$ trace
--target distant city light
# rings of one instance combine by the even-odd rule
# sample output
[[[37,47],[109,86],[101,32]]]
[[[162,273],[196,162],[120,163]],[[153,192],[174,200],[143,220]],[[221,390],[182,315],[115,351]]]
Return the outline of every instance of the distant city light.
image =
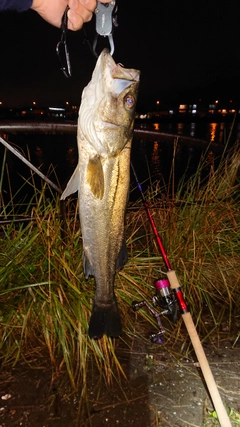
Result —
[[[155,123],[153,124],[154,128],[155,131],[159,131],[160,130],[160,126],[159,123]]]
[[[204,117],[213,119],[222,117],[224,122],[226,117],[232,118],[234,114],[240,115],[240,111],[239,106],[240,102],[234,99],[227,98],[227,101],[220,99],[212,98],[212,100],[206,101],[200,103],[196,101],[196,99],[188,104],[180,104],[181,100],[166,102],[166,105],[164,100],[156,99],[151,104],[153,108],[152,110],[146,110],[146,105],[143,111],[137,111],[135,115],[136,119],[141,119],[141,122],[145,120],[152,119],[156,120],[155,123],[159,120],[166,120],[168,117],[170,122],[173,117],[190,119],[192,117],[192,122],[195,122],[195,118],[204,118]],[[76,119],[78,108],[79,110],[79,105],[74,104],[70,101],[66,101],[62,100],[61,103],[51,104],[47,106],[40,108],[39,101],[35,101],[31,100],[29,104],[28,108],[16,109],[12,110],[14,114],[10,114],[10,108],[6,105],[6,101],[0,101],[0,112],[1,118],[16,117],[22,116],[23,117],[31,116],[43,118],[48,117],[53,117],[67,119],[72,118]]]
[[[188,106],[185,104],[180,104],[179,107],[179,111],[182,115],[182,113],[186,113],[187,111]]]

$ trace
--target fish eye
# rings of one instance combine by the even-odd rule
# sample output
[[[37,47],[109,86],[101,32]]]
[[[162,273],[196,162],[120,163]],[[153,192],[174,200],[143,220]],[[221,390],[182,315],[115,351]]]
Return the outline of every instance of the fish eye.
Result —
[[[131,109],[134,107],[135,103],[135,99],[131,94],[127,94],[124,98],[124,104],[126,108]]]

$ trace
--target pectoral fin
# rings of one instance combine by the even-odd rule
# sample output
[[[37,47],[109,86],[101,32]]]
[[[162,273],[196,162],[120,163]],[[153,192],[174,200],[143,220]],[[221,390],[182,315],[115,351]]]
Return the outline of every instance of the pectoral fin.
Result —
[[[89,185],[94,196],[99,199],[101,200],[103,198],[104,192],[104,177],[102,163],[100,157],[97,157],[97,156],[92,159],[89,160],[87,170],[87,182]]]
[[[84,250],[82,256],[83,266],[84,274],[86,279],[88,279],[89,276],[94,276],[94,271],[85,253],[85,251]]]
[[[78,191],[80,183],[79,172],[79,167],[77,166],[65,189],[63,193],[62,192],[61,200],[63,200],[70,195]]]

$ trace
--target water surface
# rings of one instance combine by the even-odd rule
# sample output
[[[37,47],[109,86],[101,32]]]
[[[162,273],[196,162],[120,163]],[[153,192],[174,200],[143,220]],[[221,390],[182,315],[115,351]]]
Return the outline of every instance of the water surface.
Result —
[[[231,123],[140,123],[139,130],[154,130],[160,133],[173,135],[169,137],[165,135],[157,138],[151,138],[139,137],[137,133],[133,139],[132,154],[132,160],[139,179],[145,190],[151,181],[159,180],[164,189],[169,189],[169,180],[177,186],[184,175],[186,181],[194,173],[204,152],[209,164],[217,163],[222,150],[226,142],[226,138],[229,134],[231,127]],[[31,161],[37,167],[52,180],[64,189],[78,162],[78,155],[76,135],[9,135],[9,141],[15,144]],[[33,194],[32,185],[25,186],[19,191],[25,182],[31,178],[31,171],[15,156],[7,151],[7,165],[4,176],[3,185],[3,194],[6,202],[16,195],[14,201],[19,201],[24,197],[26,201],[30,200]],[[240,123],[234,125],[230,140],[229,147],[238,139],[240,132]],[[42,182],[39,177],[35,177],[35,185],[41,189]],[[139,197],[136,190],[130,193],[130,200]],[[131,174],[131,189],[136,186],[133,174]],[[0,146],[0,158],[3,158],[4,147]],[[196,138],[204,140],[205,144],[200,142]],[[182,139],[178,139],[173,136],[178,135]]]

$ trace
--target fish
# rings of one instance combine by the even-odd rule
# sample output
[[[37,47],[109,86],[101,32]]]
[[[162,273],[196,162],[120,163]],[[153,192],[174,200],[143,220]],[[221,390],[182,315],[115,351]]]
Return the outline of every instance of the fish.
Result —
[[[116,272],[122,269],[127,260],[127,250],[125,236],[125,215],[129,196],[130,178],[130,165],[131,145],[133,136],[135,113],[140,76],[139,70],[125,68],[120,64],[116,64],[108,50],[104,49],[101,53],[96,63],[91,80],[83,90],[78,119],[77,133],[78,151],[79,157],[78,164],[60,199],[64,199],[78,190],[80,225],[82,234],[83,250],[83,266],[85,277],[94,276],[96,288],[88,330],[89,337],[93,339],[100,339],[104,335],[111,337],[118,337],[122,332],[122,323],[117,301],[114,291],[114,284]]]

